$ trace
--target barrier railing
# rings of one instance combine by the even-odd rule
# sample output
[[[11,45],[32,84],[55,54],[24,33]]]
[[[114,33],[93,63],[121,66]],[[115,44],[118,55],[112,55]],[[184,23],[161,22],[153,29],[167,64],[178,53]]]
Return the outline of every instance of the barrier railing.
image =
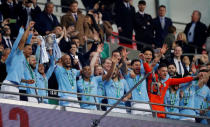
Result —
[[[90,102],[78,100],[67,99],[56,97],[43,96],[27,94],[23,93],[10,92],[6,91],[0,91],[1,94],[5,94],[20,95],[30,97],[34,97],[38,99],[39,98],[41,99],[41,103],[43,103],[43,100],[46,99],[50,99],[60,101],[66,101],[76,103],[82,103],[86,104],[95,105],[99,107],[99,109],[100,111],[102,106],[109,107],[113,106],[112,105],[100,103],[92,102]],[[156,114],[155,117],[157,117],[157,113],[159,113],[173,115],[188,117],[194,118],[209,119],[210,121],[210,117],[204,116],[198,116],[190,115],[175,113],[152,110],[151,108],[151,110],[139,108],[128,107],[124,106],[119,106],[119,105],[115,107],[125,109],[132,110],[148,112],[151,112]],[[79,96],[83,95],[86,96],[90,96],[95,98],[97,97],[107,99],[120,100],[119,98],[115,98],[104,96],[93,95],[89,94],[77,93],[73,92],[65,91],[50,89],[40,88],[28,86],[18,85],[18,87],[22,87],[34,89],[39,90],[53,91],[60,92],[64,93],[75,94]],[[208,112],[210,110],[206,109],[200,109],[187,107],[179,106],[170,105],[154,103],[141,101],[128,100],[129,102],[144,103],[142,104],[158,105],[168,107],[178,108],[185,109],[195,110]],[[0,83],[0,84],[4,85],[13,86],[17,87],[17,85],[5,83]]]

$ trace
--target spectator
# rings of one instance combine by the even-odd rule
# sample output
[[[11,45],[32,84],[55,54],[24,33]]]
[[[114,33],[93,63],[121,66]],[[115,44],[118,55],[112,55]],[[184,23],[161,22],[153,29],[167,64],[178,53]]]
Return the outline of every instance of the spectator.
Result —
[[[190,51],[189,52],[190,48],[189,50],[188,42],[186,36],[184,32],[179,32],[181,33],[178,33],[176,41],[174,45],[172,45],[172,49],[173,49],[177,46],[181,46],[183,50],[184,53],[189,53]]]
[[[79,53],[77,51],[78,49],[76,43],[72,43],[71,42],[70,47],[69,51],[70,49],[69,54],[70,52],[69,56],[70,54],[72,68],[79,70],[82,70],[82,63],[84,63],[80,61],[84,60],[82,58],[84,57]]]
[[[147,14],[144,12],[146,7],[146,1],[144,1],[140,0],[138,4],[139,11],[136,13],[135,18],[134,31],[135,29],[135,37],[136,41],[142,42],[148,44],[153,44],[154,42],[154,34],[152,22],[152,18],[151,15]],[[143,47],[144,43],[143,45],[137,43],[137,49],[141,51]]]
[[[71,25],[73,24],[75,26],[75,30],[79,32],[79,35],[78,36],[80,40],[80,45],[83,46],[84,46],[84,40],[85,28],[84,30],[85,26],[85,17],[78,9],[78,2],[74,0],[69,4],[69,12],[67,12],[67,14],[61,17],[61,25],[66,27],[67,28]]]
[[[172,25],[172,27],[171,25],[168,29],[168,34],[165,38],[164,40],[164,44],[168,44],[167,45],[169,49],[168,51],[171,51],[172,47],[172,45],[175,41],[176,29],[176,27]]]
[[[1,4],[3,5],[0,5],[0,12],[2,13],[3,17],[3,19],[7,19],[9,18],[11,23],[9,25],[11,29],[12,34],[11,32],[12,37],[16,37],[18,33],[19,25],[18,27],[19,11],[19,6],[16,0],[4,0],[6,1]]]
[[[112,62],[110,58],[106,58],[108,59],[105,59],[104,63],[102,64],[104,71],[105,75],[111,68],[111,66]]]
[[[129,4],[130,0],[121,0],[123,1],[118,1],[120,2],[115,4],[116,22],[118,28],[119,36],[125,37],[131,40],[132,40],[133,34],[134,23],[135,13],[135,8],[131,5]],[[123,40],[125,39],[120,39],[120,43],[128,44],[132,44],[132,42],[131,41]]]
[[[59,25],[58,21],[56,17],[53,13],[54,8],[54,4],[51,2],[49,2],[45,4],[45,6],[44,11],[39,14],[37,19],[35,20],[36,22],[35,28],[38,32],[38,33],[42,35],[46,35],[50,33],[51,33],[51,32],[55,27]]]
[[[177,73],[176,65],[174,63],[170,63],[168,66],[168,73],[171,78],[181,78],[182,76]]]
[[[183,65],[189,73],[190,71],[191,73],[191,69],[190,65],[191,63],[190,62],[190,58],[188,56],[184,56],[182,60]]]
[[[13,40],[11,38],[11,30],[9,26],[7,25],[6,24],[3,28],[3,32],[4,32],[2,39],[2,43],[4,47],[4,48],[8,48],[12,49],[13,44]]]
[[[28,26],[29,22],[31,21],[35,21],[37,17],[41,12],[41,10],[39,6],[37,4],[37,0],[26,0],[21,7],[20,12],[20,25],[23,26]]]
[[[8,57],[9,53],[10,55],[10,50],[8,47],[6,50],[5,48],[2,52],[2,55],[0,61],[0,82],[3,82],[7,75],[6,68],[5,60],[6,61]]]
[[[206,25],[201,22],[200,23],[201,16],[201,12],[197,10],[195,10],[194,12],[193,10],[192,16],[191,23],[188,23],[185,28],[184,33],[186,34],[187,38],[189,44],[195,45],[198,49],[198,53],[201,53],[202,49],[201,47],[202,47],[206,40],[206,32],[207,28]],[[189,49],[191,49],[190,52],[194,53],[194,49],[196,48],[192,47]]]
[[[176,46],[178,47],[175,47],[174,54],[174,56],[168,59],[168,62],[171,63],[175,63],[177,70],[178,74],[182,76],[183,77],[189,74],[189,73],[185,67],[181,60],[181,58],[183,51],[181,47],[180,46]]]
[[[102,42],[103,38],[103,31],[98,25],[96,22],[96,21],[93,15],[89,14],[86,16],[86,20],[87,26],[85,29],[85,34],[87,38],[91,41],[91,40],[94,41],[98,42]]]
[[[210,57],[210,24],[207,31],[206,47],[206,49],[208,53],[209,59]]]
[[[172,22],[170,18],[166,17],[165,18],[166,12],[166,6],[162,5],[160,6],[159,7],[158,11],[158,15],[154,20],[153,18],[153,22],[155,33],[155,42],[157,47],[161,47],[164,41],[164,40],[168,33],[168,29],[171,25],[172,27]]]

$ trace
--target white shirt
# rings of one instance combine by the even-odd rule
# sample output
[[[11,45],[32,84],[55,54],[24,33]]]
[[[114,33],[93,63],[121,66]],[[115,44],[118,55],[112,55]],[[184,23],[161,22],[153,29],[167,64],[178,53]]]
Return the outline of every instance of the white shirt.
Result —
[[[77,20],[78,20],[78,16],[77,13],[72,13],[72,15],[75,21],[76,21],[76,17],[74,16],[77,16]]]
[[[124,4],[126,8],[130,8],[130,6],[129,2],[124,2]]]
[[[146,13],[139,11],[139,14],[144,15]]]
[[[3,37],[5,41],[7,46],[10,47],[11,46],[12,48],[12,45],[10,37],[7,37],[3,36]],[[8,40],[9,38],[9,42]]]
[[[178,74],[182,75],[183,77],[184,73],[184,69],[181,61],[179,61],[175,58],[174,59],[174,63],[175,63]],[[179,62],[180,62],[181,68],[181,72],[180,74]]]

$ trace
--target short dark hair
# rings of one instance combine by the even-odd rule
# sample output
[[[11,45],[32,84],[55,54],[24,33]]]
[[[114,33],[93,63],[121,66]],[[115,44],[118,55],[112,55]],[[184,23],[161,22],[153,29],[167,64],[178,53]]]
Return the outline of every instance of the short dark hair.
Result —
[[[112,55],[116,52],[118,52],[120,55],[120,51],[116,49],[112,51]]]
[[[168,68],[166,67],[168,66],[164,63],[161,63],[158,67],[158,70],[164,67]]]
[[[175,63],[170,63],[169,62],[168,67],[171,65],[175,66],[176,69],[176,67]]]
[[[169,27],[168,30],[169,33],[174,33],[176,31],[176,27],[172,25],[172,26]]]
[[[136,62],[140,62],[140,60],[136,59],[135,59],[131,61],[131,65],[132,65]]]
[[[72,42],[71,44],[70,42],[70,50],[72,47],[72,45],[76,45],[76,47],[77,47],[76,43]]]
[[[24,48],[28,46],[33,46],[30,44],[26,44],[25,43]]]
[[[71,39],[71,41],[75,39],[79,39],[79,37],[77,36],[73,36],[69,39]]]
[[[45,5],[44,9],[45,11],[49,4],[50,6],[51,4],[54,5],[54,3],[52,2],[47,2]]]
[[[160,5],[158,9],[163,8],[167,9],[166,8],[166,6],[164,5]]]
[[[146,5],[146,1],[142,0],[140,0],[138,3],[138,5],[143,4],[141,5]]]
[[[142,52],[142,53],[146,53],[144,52],[148,51],[152,52],[152,58],[154,58],[154,50],[153,49],[149,47],[145,47]]]
[[[75,3],[78,4],[78,2],[79,1],[74,0],[70,1],[69,6],[70,6]]]

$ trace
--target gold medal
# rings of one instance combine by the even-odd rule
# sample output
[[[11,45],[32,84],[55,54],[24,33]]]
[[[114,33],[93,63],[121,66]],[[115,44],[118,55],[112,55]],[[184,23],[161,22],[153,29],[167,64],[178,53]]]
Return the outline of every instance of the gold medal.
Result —
[[[140,96],[141,95],[141,91],[139,91]]]
[[[72,89],[74,89],[74,86],[72,86]]]

